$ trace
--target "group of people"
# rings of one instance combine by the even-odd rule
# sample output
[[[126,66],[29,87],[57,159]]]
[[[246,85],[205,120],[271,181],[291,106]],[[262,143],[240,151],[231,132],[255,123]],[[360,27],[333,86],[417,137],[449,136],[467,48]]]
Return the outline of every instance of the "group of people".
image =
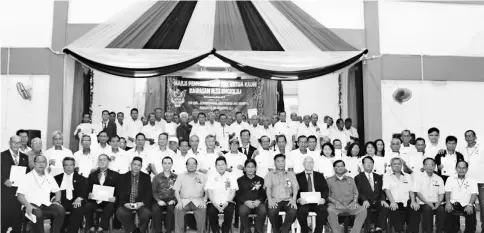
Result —
[[[342,232],[339,219],[342,214],[355,216],[351,232],[360,232],[364,224],[371,232],[385,231],[388,220],[396,232],[403,232],[406,224],[408,232],[418,232],[422,221],[423,232],[433,232],[435,215],[437,232],[457,233],[460,227],[459,214],[465,217],[466,232],[476,232],[476,215],[475,204],[478,196],[482,211],[484,200],[484,181],[478,169],[484,165],[483,150],[479,145],[475,132],[471,130],[465,132],[466,145],[457,147],[457,138],[449,135],[443,144],[439,142],[440,132],[436,127],[428,130],[428,146],[424,138],[417,138],[414,146],[410,130],[404,130],[399,137],[392,138],[389,149],[382,139],[366,142],[361,150],[357,131],[351,125],[351,119],[338,119],[334,127],[332,117],[326,117],[320,128],[317,114],[305,116],[299,122],[297,114],[292,114],[288,123],[284,112],[270,118],[253,116],[249,118],[250,124],[244,122],[243,114],[236,113],[234,122],[228,125],[227,116],[216,112],[202,113],[191,114],[193,121],[189,122],[187,113],[180,113],[180,125],[173,121],[174,114],[166,112],[163,120],[161,108],[148,116],[148,124],[144,125],[138,119],[138,110],[132,109],[130,122],[125,122],[121,112],[112,122],[109,111],[103,111],[103,122],[97,128],[89,123],[90,117],[87,113],[75,133],[80,139],[81,148],[74,154],[63,146],[63,135],[59,131],[52,134],[53,147],[43,152],[40,138],[31,139],[31,148],[27,146],[29,139],[27,132],[22,130],[10,138],[10,148],[2,153],[2,233],[12,226],[12,232],[20,232],[22,215],[21,205],[32,221],[31,231],[44,233],[43,218],[52,218],[53,232],[78,232],[83,217],[87,220],[84,228],[94,233],[108,230],[111,217],[116,216],[126,232],[133,232],[136,228],[145,233],[151,218],[155,233],[162,232],[163,222],[167,232],[185,232],[185,214],[190,213],[195,219],[187,218],[189,225],[204,233],[206,217],[213,232],[229,232],[235,215],[235,222],[241,221],[240,232],[251,232],[249,214],[257,214],[254,227],[255,232],[262,233],[266,216],[276,232],[289,232],[296,218],[302,233],[310,232],[307,219],[309,211],[317,214],[314,232],[321,233],[327,222],[333,232]],[[14,165],[26,167],[26,174],[21,181],[11,182],[10,171]],[[114,187],[113,197],[100,200],[96,191],[99,186]],[[94,213],[101,208],[101,220],[98,226],[94,226]],[[224,215],[223,225],[219,226],[219,213]],[[279,217],[280,211],[285,212],[284,222]]]

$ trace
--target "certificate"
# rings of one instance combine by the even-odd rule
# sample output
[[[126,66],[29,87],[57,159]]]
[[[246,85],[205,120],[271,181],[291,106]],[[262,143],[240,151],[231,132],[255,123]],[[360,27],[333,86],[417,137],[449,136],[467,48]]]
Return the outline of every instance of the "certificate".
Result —
[[[64,172],[63,168],[53,167],[51,167],[50,175],[55,176],[63,173]]]
[[[12,165],[11,167],[10,176],[9,180],[12,182],[12,186],[17,187],[22,180],[25,175],[26,171],[26,167],[22,166],[18,166]]]
[[[93,198],[92,198],[93,200],[104,201],[109,201],[109,198],[112,198],[114,195],[114,187],[97,185],[93,185],[93,191],[92,189]]]
[[[301,198],[307,202],[307,203],[314,204],[318,204],[321,198],[321,193],[319,192],[301,192]]]

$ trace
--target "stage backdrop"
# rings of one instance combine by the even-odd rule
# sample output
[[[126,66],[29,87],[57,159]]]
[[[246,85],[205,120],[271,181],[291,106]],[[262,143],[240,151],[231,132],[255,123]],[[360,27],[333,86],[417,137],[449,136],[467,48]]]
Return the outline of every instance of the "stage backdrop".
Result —
[[[173,111],[178,113],[183,112],[191,113],[193,109],[199,109],[203,112],[207,112],[215,109],[219,109],[221,113],[230,114],[234,114],[239,111],[246,113],[248,109],[257,109],[259,114],[261,113],[263,104],[261,96],[261,79],[243,79],[239,80],[233,79],[216,79],[210,80],[190,79],[179,77],[173,77],[167,76],[167,92],[166,105],[168,111]]]

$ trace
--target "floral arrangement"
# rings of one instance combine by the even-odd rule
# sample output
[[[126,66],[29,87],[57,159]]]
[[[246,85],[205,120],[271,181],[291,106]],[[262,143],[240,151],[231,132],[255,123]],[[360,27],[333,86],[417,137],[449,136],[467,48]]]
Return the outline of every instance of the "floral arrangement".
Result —
[[[197,175],[194,180],[195,180],[196,183],[201,184],[202,184],[202,181],[201,180]]]
[[[231,187],[231,183],[228,177],[225,182],[225,187],[226,189],[230,189]]]
[[[292,187],[292,185],[291,181],[287,178],[286,179],[286,186],[290,188]]]
[[[171,191],[174,187],[175,179],[170,178],[168,182],[169,186],[169,188]]]
[[[253,182],[252,185],[252,190],[251,188],[252,191],[259,190],[261,186],[261,185],[260,181],[256,181],[258,182]]]

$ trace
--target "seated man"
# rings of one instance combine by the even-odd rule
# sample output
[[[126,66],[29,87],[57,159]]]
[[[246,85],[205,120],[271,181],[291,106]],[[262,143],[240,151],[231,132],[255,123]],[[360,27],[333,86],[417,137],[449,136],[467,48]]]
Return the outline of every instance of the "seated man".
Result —
[[[139,229],[141,233],[145,233],[151,216],[151,208],[152,192],[151,177],[147,174],[141,171],[143,160],[139,157],[135,156],[131,163],[131,171],[128,172],[119,176],[116,188],[116,198],[118,201],[118,208],[116,212],[116,216],[122,224],[125,232],[133,232],[135,229],[135,220],[132,214],[134,212],[138,213],[139,223]]]
[[[367,215],[367,210],[358,204],[358,191],[355,182],[351,177],[344,175],[346,173],[345,164],[342,160],[336,160],[333,164],[335,175],[327,179],[329,190],[328,203],[328,221],[334,233],[341,233],[342,231],[338,218],[339,214],[346,213],[355,216],[354,224],[351,233],[358,233],[360,232]]]
[[[118,178],[118,173],[109,169],[110,158],[106,154],[102,154],[98,156],[98,168],[94,172],[90,174],[87,181],[88,185],[87,187],[88,191],[88,200],[85,209],[84,208],[86,221],[85,228],[91,232],[95,232],[93,214],[98,209],[102,209],[101,220],[99,225],[98,232],[102,232],[109,229],[109,219],[113,216],[115,209],[115,205],[114,203],[116,199],[115,197],[111,197],[108,202],[104,201],[94,200],[92,192],[94,185],[107,186],[112,187],[116,187],[116,183]],[[116,194],[116,188],[115,191]]]
[[[63,161],[63,165],[64,173],[58,175],[54,177],[57,183],[60,187],[61,193],[61,203],[66,211],[70,212],[70,215],[66,218],[62,227],[62,232],[73,233],[77,233],[81,225],[83,218],[83,209],[86,203],[87,195],[87,182],[86,178],[73,171],[75,167],[75,162],[74,158],[70,157],[66,157]]]
[[[247,232],[250,233],[249,218],[249,214],[257,214],[255,225],[255,232],[259,233],[263,233],[263,229],[266,217],[266,208],[264,204],[266,198],[266,194],[264,188],[264,179],[256,175],[256,161],[252,159],[245,161],[245,175],[237,179],[239,189],[236,194],[236,198],[239,206],[239,214],[242,227],[240,230],[241,233]]]
[[[177,178],[177,175],[173,173],[171,169],[173,164],[173,159],[167,156],[162,159],[162,164],[163,170],[154,177],[152,182],[153,196],[155,200],[152,206],[153,216],[153,222],[155,230],[155,233],[162,233],[162,225],[164,219],[165,224],[166,232],[170,233],[173,231],[174,219],[174,212],[176,201],[173,188]],[[162,211],[166,211],[165,219],[162,218]],[[160,138],[163,134],[160,134]]]
[[[460,224],[460,216],[454,214],[457,212],[462,213],[465,218],[465,232],[472,233],[476,232],[476,211],[474,205],[477,198],[478,191],[477,188],[477,184],[475,180],[466,176],[468,169],[468,163],[465,161],[460,161],[456,164],[457,176],[448,177],[445,187],[446,205],[445,209],[447,210],[446,232],[458,232]]]
[[[274,232],[289,233],[291,229],[291,225],[295,220],[297,212],[296,208],[297,208],[296,202],[297,194],[299,187],[295,174],[291,171],[285,171],[286,157],[282,154],[278,154],[274,156],[275,171],[268,172],[264,180],[268,202],[268,216],[274,228]],[[279,212],[282,211],[287,212],[283,223],[281,227],[279,219]]]
[[[45,156],[39,155],[34,158],[34,169],[30,172],[26,174],[22,182],[20,182],[17,192],[18,201],[27,208],[25,210],[28,216],[29,215],[36,218],[36,222],[31,225],[32,232],[37,233],[44,233],[44,217],[52,217],[54,220],[52,226],[52,233],[60,233],[65,216],[65,211],[60,202],[61,200],[61,192],[54,178],[45,172],[47,165],[47,160]],[[50,193],[55,193],[55,198],[51,203],[50,199]]]
[[[221,156],[215,160],[216,172],[212,172],[208,177],[207,183],[205,188],[207,191],[210,202],[207,206],[207,212],[211,229],[215,233],[219,233],[220,231],[218,214],[224,214],[224,221],[222,227],[222,232],[227,233],[230,231],[235,205],[234,201],[235,193],[238,189],[237,181],[235,175],[227,172],[227,166],[225,157]]]
[[[207,197],[206,192],[203,191],[207,180],[205,174],[197,172],[197,167],[198,161],[192,157],[187,159],[186,164],[187,172],[179,175],[174,185],[175,195],[177,202],[175,213],[175,233],[181,233],[185,232],[185,213],[189,211],[193,212],[199,232],[204,232],[206,215],[206,205]]]
[[[317,214],[316,219],[316,225],[314,233],[322,233],[324,225],[326,224],[328,215],[327,208],[326,200],[328,197],[329,189],[324,175],[320,173],[313,170],[314,164],[314,159],[310,156],[306,156],[303,161],[304,171],[296,175],[297,180],[300,188],[298,195],[298,203],[297,218],[299,223],[301,227],[301,233],[307,233],[311,231],[308,225],[307,219],[309,212],[314,212]],[[321,197],[317,203],[308,203],[308,201],[301,197],[301,192],[318,192]]]
[[[410,175],[402,172],[403,159],[394,156],[390,161],[392,172],[384,175],[383,180],[383,188],[390,203],[388,216],[396,232],[399,233],[404,232],[404,223],[408,216],[407,233],[417,233],[419,230],[419,221],[421,217],[419,210],[420,207],[416,201],[414,192],[412,192],[413,183]]]
[[[364,172],[362,172],[355,177],[355,183],[357,187],[359,195],[359,204],[367,209],[371,209],[376,210],[379,219],[375,219],[373,215],[367,211],[367,215],[366,222],[370,226],[371,231],[380,232],[385,229],[386,225],[389,204],[386,201],[385,193],[382,188],[383,182],[382,176],[374,172],[374,159],[370,156],[365,156],[362,161]]]
[[[424,233],[433,233],[433,219],[434,213],[436,216],[436,221],[437,233],[442,233],[444,230],[445,223],[444,225],[446,214],[443,205],[441,205],[444,199],[445,189],[443,180],[441,177],[434,173],[436,166],[435,160],[431,158],[426,158],[423,163],[425,169],[425,173],[421,175],[421,176],[414,180],[413,184],[414,186],[413,191],[417,195],[419,202],[422,214],[422,219],[423,223],[422,225]]]

